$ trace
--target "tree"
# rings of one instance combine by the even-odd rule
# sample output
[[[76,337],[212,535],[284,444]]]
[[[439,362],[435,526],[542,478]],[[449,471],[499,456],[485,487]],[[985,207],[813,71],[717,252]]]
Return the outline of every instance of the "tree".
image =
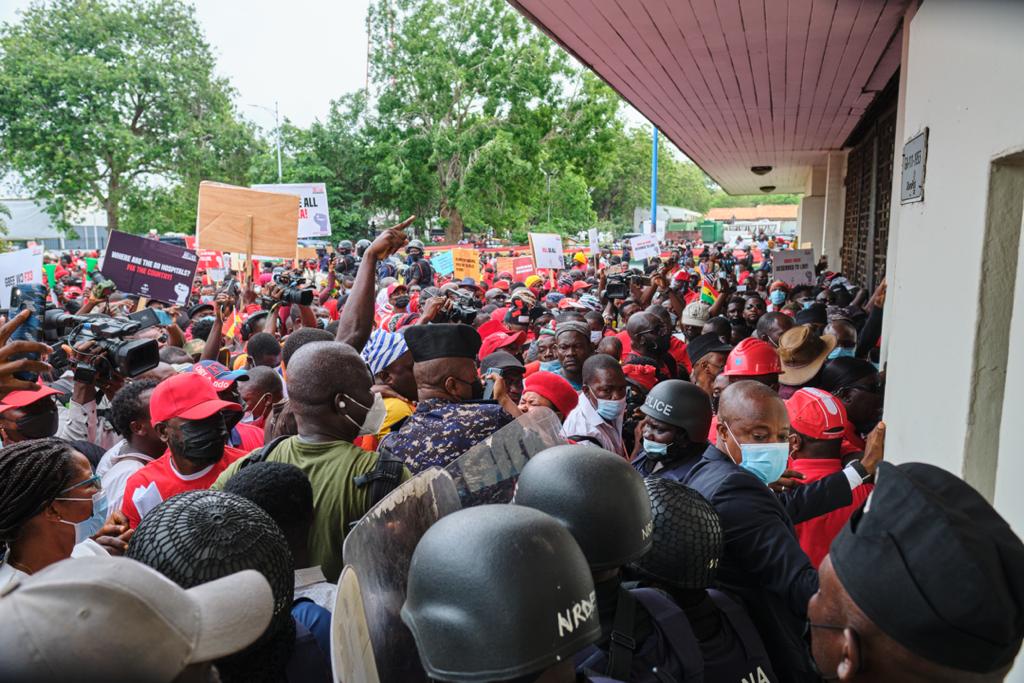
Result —
[[[748,207],[760,205],[772,205],[799,204],[801,196],[797,194],[766,194],[744,195],[730,195],[719,189],[712,195],[710,207]]]
[[[46,202],[57,224],[67,227],[64,216],[98,203],[106,212],[109,228],[120,229],[125,208],[126,227],[141,231],[152,225],[188,230],[194,222],[187,221],[186,207],[194,211],[198,180],[210,178],[243,183],[255,143],[251,127],[240,123],[231,101],[232,91],[227,82],[214,76],[214,60],[190,6],[176,0],[146,0],[121,4],[106,0],[57,0],[30,6],[19,24],[5,26],[0,33],[0,155],[32,191]]]

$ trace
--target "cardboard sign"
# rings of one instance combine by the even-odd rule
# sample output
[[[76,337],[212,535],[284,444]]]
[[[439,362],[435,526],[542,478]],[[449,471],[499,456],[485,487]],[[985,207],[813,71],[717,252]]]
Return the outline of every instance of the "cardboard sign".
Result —
[[[187,302],[198,265],[198,258],[195,252],[186,248],[112,230],[109,237],[101,273],[114,282],[120,291],[182,306]]]
[[[460,280],[468,277],[478,282],[480,278],[479,256],[476,250],[472,249],[453,249],[451,253],[453,257],[453,278]]]
[[[659,257],[661,252],[656,235],[641,235],[630,239],[631,252],[634,259],[641,260],[646,260],[653,257]]]
[[[598,235],[598,228],[590,228],[588,232],[589,242],[589,250],[591,256],[600,254],[599,240]]]
[[[42,261],[43,251],[42,247],[37,246],[12,252],[0,254],[0,307],[8,307],[11,302],[11,290],[17,286],[27,284],[46,284],[43,280],[43,266]]]
[[[536,268],[554,269],[559,270],[564,268],[562,238],[559,234],[529,233],[528,236]]]
[[[800,249],[798,250],[782,250],[775,253],[772,264],[773,274],[774,279],[783,281],[791,287],[802,285],[814,285],[816,281],[814,262],[813,249]]]
[[[430,264],[437,275],[448,275],[453,273],[454,269],[454,259],[452,250],[436,252],[430,256]]]
[[[297,238],[310,238],[329,237],[331,233],[326,187],[321,183],[304,183],[302,184],[275,184],[253,185],[253,189],[299,196],[300,200]]]
[[[511,257],[498,257],[495,262],[495,274],[498,275],[503,273],[507,273],[514,276],[514,259]],[[532,258],[531,260],[531,268],[532,266]]]
[[[198,246],[204,249],[245,254],[256,254],[278,258],[295,258],[296,234],[299,211],[298,196],[267,192],[207,181],[200,183],[196,231]]]

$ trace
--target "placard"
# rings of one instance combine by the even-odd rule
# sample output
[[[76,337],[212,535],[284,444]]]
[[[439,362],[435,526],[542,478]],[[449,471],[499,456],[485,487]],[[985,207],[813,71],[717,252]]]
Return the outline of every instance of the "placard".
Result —
[[[781,280],[791,287],[802,285],[814,285],[816,281],[816,273],[815,275],[813,249],[794,249],[792,250],[781,250],[775,253],[772,264],[773,279]]]
[[[456,248],[451,251],[453,259],[453,278],[459,280],[466,278],[471,278],[477,283],[480,279],[480,269],[478,252],[474,249]]]
[[[588,232],[589,242],[589,247],[590,255],[592,256],[600,254],[599,240],[597,228],[590,228]]]
[[[38,246],[0,254],[0,307],[9,308],[12,288],[26,284],[46,284],[43,280],[43,267],[42,263],[43,251],[42,247]]]
[[[562,238],[559,234],[529,233],[528,235],[535,266],[539,269],[543,268],[560,270],[564,268]]]
[[[643,235],[630,238],[632,257],[639,260],[646,260],[653,257],[659,257],[661,253],[657,238],[653,235]]]
[[[519,257],[499,257],[496,261],[495,271],[497,274],[506,273],[512,275],[514,282],[522,282],[527,277],[535,273],[533,258],[529,256],[521,256]]]
[[[331,233],[326,186],[322,183],[298,183],[296,184],[268,184],[252,185],[253,189],[299,196],[300,200],[297,233],[297,238],[312,238],[329,237]]]
[[[224,269],[224,260],[222,252],[204,249],[195,251],[198,258],[198,269],[208,271],[212,269]]]
[[[294,259],[297,239],[296,234],[299,211],[297,196],[256,190],[207,181],[200,182],[196,230],[198,247],[212,250],[255,254],[279,258]],[[252,225],[252,238],[250,242],[249,229]]]
[[[115,283],[120,291],[183,306],[188,300],[198,264],[198,258],[195,252],[186,248],[117,231],[110,231],[101,273]]]
[[[452,250],[433,252],[430,258],[430,264],[434,271],[439,275],[448,275],[453,273],[454,269],[454,260]]]

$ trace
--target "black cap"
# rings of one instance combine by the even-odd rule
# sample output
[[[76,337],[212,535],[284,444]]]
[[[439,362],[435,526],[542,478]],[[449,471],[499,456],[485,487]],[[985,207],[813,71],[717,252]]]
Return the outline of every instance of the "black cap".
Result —
[[[709,353],[716,352],[728,355],[734,348],[730,345],[722,343],[718,335],[712,332],[701,335],[695,338],[686,345],[686,352],[693,366],[702,358]]]
[[[823,325],[827,323],[827,308],[825,304],[821,303],[814,303],[808,307],[797,312],[794,321],[796,325],[813,324],[821,324]]]
[[[514,371],[525,372],[525,366],[516,358],[511,354],[506,351],[498,350],[483,358],[480,366],[482,371],[492,368],[498,368],[504,371]]]
[[[481,338],[475,329],[467,325],[455,324],[430,324],[410,326],[405,331],[405,340],[412,354],[414,362],[421,362],[443,358],[467,358],[475,360],[481,346]]]
[[[189,318],[194,317],[196,314],[205,309],[209,309],[212,313],[213,309],[213,303],[200,303],[195,305],[188,309],[188,314]]]
[[[918,656],[939,665],[970,672],[989,673],[1011,664],[1020,649],[1024,632],[1024,545],[1005,521],[981,495],[960,478],[940,468],[919,462],[897,465],[882,462],[877,473],[878,483],[864,506],[855,512],[831,545],[830,557],[837,577],[854,602],[883,632]]]

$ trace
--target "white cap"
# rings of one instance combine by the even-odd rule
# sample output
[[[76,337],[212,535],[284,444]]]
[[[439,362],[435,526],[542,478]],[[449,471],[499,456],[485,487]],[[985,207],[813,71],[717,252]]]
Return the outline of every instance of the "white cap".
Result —
[[[246,570],[185,590],[145,564],[125,558],[100,557],[63,560],[5,588],[0,596],[0,681],[72,680],[77,681],[173,681],[188,665],[214,660],[239,651],[256,641],[267,629],[273,612],[273,596],[267,580],[258,571]]]
[[[708,320],[710,316],[710,306],[706,303],[698,301],[694,301],[686,306],[683,311],[682,318],[682,324],[689,326],[703,326]]]

